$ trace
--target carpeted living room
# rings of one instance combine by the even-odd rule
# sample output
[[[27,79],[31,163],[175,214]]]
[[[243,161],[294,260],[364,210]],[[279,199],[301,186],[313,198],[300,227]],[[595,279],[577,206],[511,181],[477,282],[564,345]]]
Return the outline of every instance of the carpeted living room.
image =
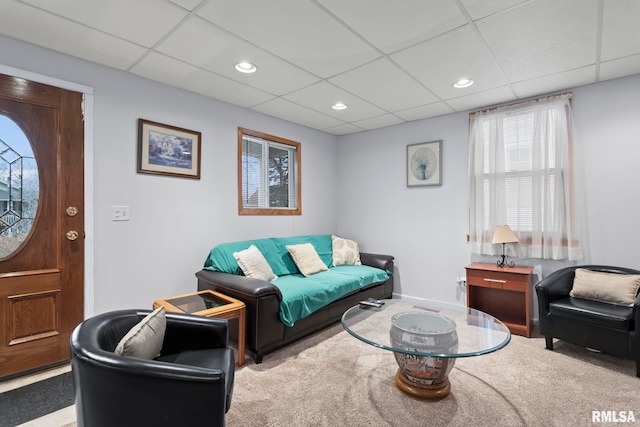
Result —
[[[160,425],[295,426],[636,425],[640,416],[636,391],[640,375],[640,265],[635,255],[637,199],[632,196],[640,172],[636,166],[640,83],[640,5],[630,0],[375,1],[146,0],[138,2],[8,0],[0,8],[0,206],[0,426],[43,426]]]

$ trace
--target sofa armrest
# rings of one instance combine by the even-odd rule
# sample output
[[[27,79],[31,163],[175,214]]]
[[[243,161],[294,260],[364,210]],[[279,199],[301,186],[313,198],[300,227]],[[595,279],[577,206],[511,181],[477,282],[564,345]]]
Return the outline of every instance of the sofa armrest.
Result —
[[[539,302],[539,306],[541,310],[548,311],[548,307],[549,303],[564,297],[568,296],[572,288],[575,275],[575,267],[569,267],[554,272],[537,283],[535,287]]]
[[[226,289],[232,290],[234,295],[238,295],[253,299],[266,296],[273,295],[277,297],[278,301],[282,301],[282,295],[279,289],[271,283],[263,280],[221,272],[217,272],[205,270],[201,270],[196,273],[197,278],[214,285],[218,289],[224,291]]]
[[[389,255],[366,253],[361,252],[360,256],[362,264],[365,265],[382,269],[394,273],[394,257]]]

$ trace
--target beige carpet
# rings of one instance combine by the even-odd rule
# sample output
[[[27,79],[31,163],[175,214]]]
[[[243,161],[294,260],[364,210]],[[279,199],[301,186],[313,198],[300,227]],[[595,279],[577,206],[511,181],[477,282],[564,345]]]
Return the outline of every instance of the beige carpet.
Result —
[[[441,401],[422,402],[405,395],[395,387],[394,377],[397,367],[392,353],[364,344],[349,335],[338,324],[298,343],[264,357],[262,364],[256,365],[248,358],[248,363],[237,370],[232,405],[227,417],[227,427],[262,426],[525,426],[559,426],[622,425],[618,423],[592,423],[592,411],[632,411],[638,420],[624,425],[640,425],[640,378],[636,378],[634,362],[596,353],[557,341],[553,352],[544,349],[544,339],[513,336],[507,347],[495,353],[477,357],[458,359],[450,377],[453,392]]]

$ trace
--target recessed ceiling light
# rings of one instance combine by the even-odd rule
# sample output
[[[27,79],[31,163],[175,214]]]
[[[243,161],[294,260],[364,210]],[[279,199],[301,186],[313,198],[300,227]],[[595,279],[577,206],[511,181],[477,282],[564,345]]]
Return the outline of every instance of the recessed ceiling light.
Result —
[[[254,64],[247,62],[240,62],[235,65],[235,69],[240,72],[249,74],[250,73],[254,73],[257,69],[257,68]]]
[[[340,102],[338,102],[333,105],[332,104],[332,109],[337,110],[343,110],[349,107],[348,106],[348,105],[344,103]]]
[[[465,88],[470,86],[474,84],[474,81],[470,79],[461,79],[457,81],[453,84],[454,89],[455,88]]]

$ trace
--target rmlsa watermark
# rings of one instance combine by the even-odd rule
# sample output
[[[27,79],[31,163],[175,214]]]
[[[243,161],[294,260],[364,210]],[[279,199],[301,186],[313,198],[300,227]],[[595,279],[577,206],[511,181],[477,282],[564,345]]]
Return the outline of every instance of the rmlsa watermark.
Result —
[[[629,411],[597,410],[593,410],[592,413],[592,423],[635,423],[636,419],[633,411]]]

